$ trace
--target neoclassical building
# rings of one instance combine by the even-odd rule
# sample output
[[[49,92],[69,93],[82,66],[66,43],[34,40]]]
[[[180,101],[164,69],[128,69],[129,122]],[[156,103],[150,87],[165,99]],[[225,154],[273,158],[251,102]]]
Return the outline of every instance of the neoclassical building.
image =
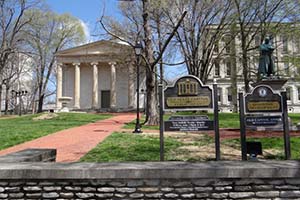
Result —
[[[68,106],[71,110],[87,110],[91,109],[95,110],[112,111],[124,111],[132,109],[135,107],[136,97],[136,75],[134,61],[135,59],[132,47],[120,42],[103,40],[68,49],[61,51],[56,54],[57,75],[57,89],[56,106],[58,110],[62,107],[60,99],[62,97],[71,97],[72,99]],[[144,83],[143,72],[141,75],[141,88],[143,88]],[[141,107],[143,107],[143,95],[141,95]]]
[[[288,80],[284,87],[287,93],[288,112],[300,113],[300,62],[294,62],[300,59],[300,41],[299,37],[289,37],[283,34],[279,34],[274,36],[273,42],[275,47],[274,55],[275,63],[275,70],[280,77]],[[234,44],[236,54],[234,63],[232,63],[232,58],[230,58],[230,47],[225,45],[226,38],[218,44],[220,49],[224,47],[224,50],[219,61],[214,63],[208,82],[210,85],[214,79],[216,80],[218,85],[219,105],[221,112],[231,112],[233,109],[233,98],[235,98],[232,94],[232,82],[231,77],[233,75],[237,77],[237,83],[238,91],[244,91],[244,85],[242,73],[241,52],[241,42],[238,36],[234,39],[235,46]],[[257,72],[259,59],[259,50],[257,49],[249,53],[248,64],[251,72]],[[259,46],[261,43],[261,39],[259,36],[255,36],[252,47]],[[236,65],[237,72],[236,74],[232,74],[232,69],[233,65]],[[251,77],[254,82],[256,79],[256,74],[252,73]]]

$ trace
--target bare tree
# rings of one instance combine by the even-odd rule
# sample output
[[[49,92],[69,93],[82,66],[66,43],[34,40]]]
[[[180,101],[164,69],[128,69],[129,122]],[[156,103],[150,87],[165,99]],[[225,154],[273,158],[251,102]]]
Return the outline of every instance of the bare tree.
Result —
[[[59,15],[54,13],[50,11],[35,10],[27,11],[26,15],[30,16],[34,16],[34,20],[26,26],[27,50],[35,61],[34,66],[34,72],[36,83],[36,87],[33,92],[34,94],[37,93],[38,105],[38,112],[42,112],[43,103],[46,97],[55,93],[55,91],[49,91],[48,86],[50,79],[56,78],[53,73],[54,69],[54,65],[55,59],[54,60],[55,53],[64,48],[84,42],[84,33],[83,28],[80,22],[75,18],[67,14]]]
[[[183,22],[177,32],[176,37],[178,42],[187,67],[188,73],[197,76],[205,83],[212,68],[213,59],[218,59],[224,48],[221,48],[214,52],[219,46],[217,45],[227,28],[228,24],[230,24],[229,16],[231,7],[231,1],[227,0],[200,1],[188,0],[182,1],[175,1],[172,9],[165,10],[172,25],[175,26],[172,16],[182,12],[184,10],[188,10],[188,17]]]
[[[27,24],[31,22],[33,16],[28,16],[25,20],[25,12],[30,9],[39,5],[39,0],[0,0],[0,79],[1,85],[0,102],[2,102],[2,89],[4,82],[7,86],[9,84],[9,80],[11,76],[7,76],[7,72],[12,70],[6,68],[12,67],[11,63],[13,63],[14,55],[20,52],[21,47],[24,42],[24,28]]]
[[[142,0],[138,2],[121,2],[121,6],[125,6],[129,9],[123,10],[122,8],[123,14],[127,19],[127,22],[132,29],[128,29],[128,27],[124,30],[119,22],[111,23],[108,29],[105,25],[103,16],[100,21],[103,28],[112,36],[120,39],[127,42],[133,47],[138,40],[142,39],[144,44],[144,55],[143,55],[146,67],[146,76],[147,98],[146,113],[147,125],[157,125],[159,121],[158,110],[158,106],[156,88],[156,66],[159,62],[163,56],[163,54],[183,19],[186,13],[186,12],[181,13],[180,17],[171,32],[165,40],[160,42],[160,48],[155,58],[154,55],[154,43],[153,39],[158,37],[153,37],[153,34],[151,16],[153,16],[151,12],[151,1],[147,0]]]
[[[254,0],[250,1],[244,0],[234,0],[234,9],[236,16],[236,24],[241,44],[241,57],[243,78],[246,92],[249,92],[249,84],[255,77],[251,72],[255,72],[258,70],[251,70],[249,63],[249,56],[251,52],[256,51],[258,46],[253,45],[255,37],[260,36],[261,42],[267,34],[275,34],[279,31],[282,21],[286,19],[291,8],[290,1],[282,0],[270,0],[266,1]]]

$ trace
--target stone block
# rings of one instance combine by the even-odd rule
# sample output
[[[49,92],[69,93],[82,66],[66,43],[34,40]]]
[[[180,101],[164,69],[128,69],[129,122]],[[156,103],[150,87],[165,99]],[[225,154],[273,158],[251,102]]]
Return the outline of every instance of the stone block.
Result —
[[[76,196],[83,199],[88,199],[95,196],[95,194],[93,193],[76,193]]]
[[[42,196],[44,199],[55,199],[59,197],[59,194],[55,192],[51,192],[47,193],[43,193]]]
[[[114,194],[112,193],[96,193],[95,196],[99,198],[105,198],[106,199],[110,197],[113,197]],[[123,196],[119,198],[122,198],[126,196],[126,195]]]
[[[127,188],[129,187],[125,188],[126,187],[122,188],[116,188],[116,191],[122,193],[134,193],[136,190],[136,188]]]
[[[146,197],[151,198],[161,198],[163,195],[163,193],[147,193],[149,194],[145,194]]]
[[[37,192],[42,190],[43,189],[39,186],[27,186],[22,188],[26,191],[33,192]]]
[[[61,191],[62,189],[62,187],[58,186],[45,186],[47,187],[43,187],[43,190],[47,192],[56,191]]]
[[[268,198],[279,197],[279,191],[260,191],[262,192],[257,192],[255,193],[257,197],[267,197]]]
[[[227,198],[229,194],[227,193],[213,193],[212,192],[211,197],[218,199],[223,199]]]
[[[20,192],[18,193],[9,193],[9,198],[11,199],[15,199],[24,197],[24,193]]]
[[[193,192],[194,189],[192,188],[175,188],[175,191],[178,193],[186,193]]]
[[[166,193],[164,196],[167,198],[171,198],[172,199],[177,198],[179,195],[175,193]]]
[[[181,197],[185,199],[191,199],[195,197],[196,195],[192,193],[188,193],[190,194],[181,194]]]
[[[144,195],[143,193],[133,193],[129,195],[129,197],[135,199],[139,199],[145,196]]]
[[[230,192],[229,194],[229,198],[230,197],[234,199],[236,199],[247,198],[252,197],[256,194],[253,192]]]
[[[115,191],[115,188],[111,187],[101,187],[96,189],[98,190],[96,191],[106,193],[110,193]]]
[[[194,188],[196,192],[209,192],[213,190],[213,187],[196,187]]]
[[[84,192],[95,192],[96,190],[96,188],[94,187],[83,187],[82,190]]]
[[[252,187],[250,186],[235,186],[234,189],[234,191],[248,191],[252,190]]]
[[[77,186],[67,186],[66,185],[65,190],[70,191],[81,191],[82,188]]]
[[[291,197],[295,198],[299,198],[300,196],[300,191],[281,191],[280,193],[280,197],[285,198],[291,198]]]
[[[163,192],[170,192],[174,190],[174,188],[168,187],[162,187],[160,190]]]
[[[64,198],[68,198],[66,199],[70,198],[73,198],[74,196],[75,195],[71,192],[62,192],[58,194],[61,196],[59,197]]]
[[[254,185],[252,186],[254,190],[261,190],[259,191],[264,190],[271,190],[275,187],[272,185]]]
[[[138,191],[149,193],[150,192],[156,192],[160,189],[156,187],[141,187],[143,188],[138,188]]]

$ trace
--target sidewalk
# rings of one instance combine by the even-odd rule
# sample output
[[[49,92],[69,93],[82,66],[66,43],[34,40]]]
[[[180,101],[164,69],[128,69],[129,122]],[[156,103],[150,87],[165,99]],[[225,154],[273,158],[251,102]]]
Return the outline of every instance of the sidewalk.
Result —
[[[57,149],[57,155],[56,162],[73,162],[80,161],[78,160],[92,149],[99,143],[112,133],[121,129],[124,124],[131,121],[135,119],[135,113],[123,113],[121,114],[116,114],[111,118],[93,123],[60,131],[37,139],[14,146],[1,151],[0,150],[0,155],[5,155],[5,154],[14,152],[29,148],[53,148]]]

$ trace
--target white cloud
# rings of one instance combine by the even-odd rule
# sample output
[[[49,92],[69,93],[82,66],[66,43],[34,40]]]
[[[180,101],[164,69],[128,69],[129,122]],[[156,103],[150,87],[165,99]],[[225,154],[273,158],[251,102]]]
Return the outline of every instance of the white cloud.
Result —
[[[87,42],[92,42],[93,40],[92,36],[91,38],[90,26],[88,22],[84,22],[83,20],[79,19],[80,22],[84,30],[84,32],[86,39]]]

